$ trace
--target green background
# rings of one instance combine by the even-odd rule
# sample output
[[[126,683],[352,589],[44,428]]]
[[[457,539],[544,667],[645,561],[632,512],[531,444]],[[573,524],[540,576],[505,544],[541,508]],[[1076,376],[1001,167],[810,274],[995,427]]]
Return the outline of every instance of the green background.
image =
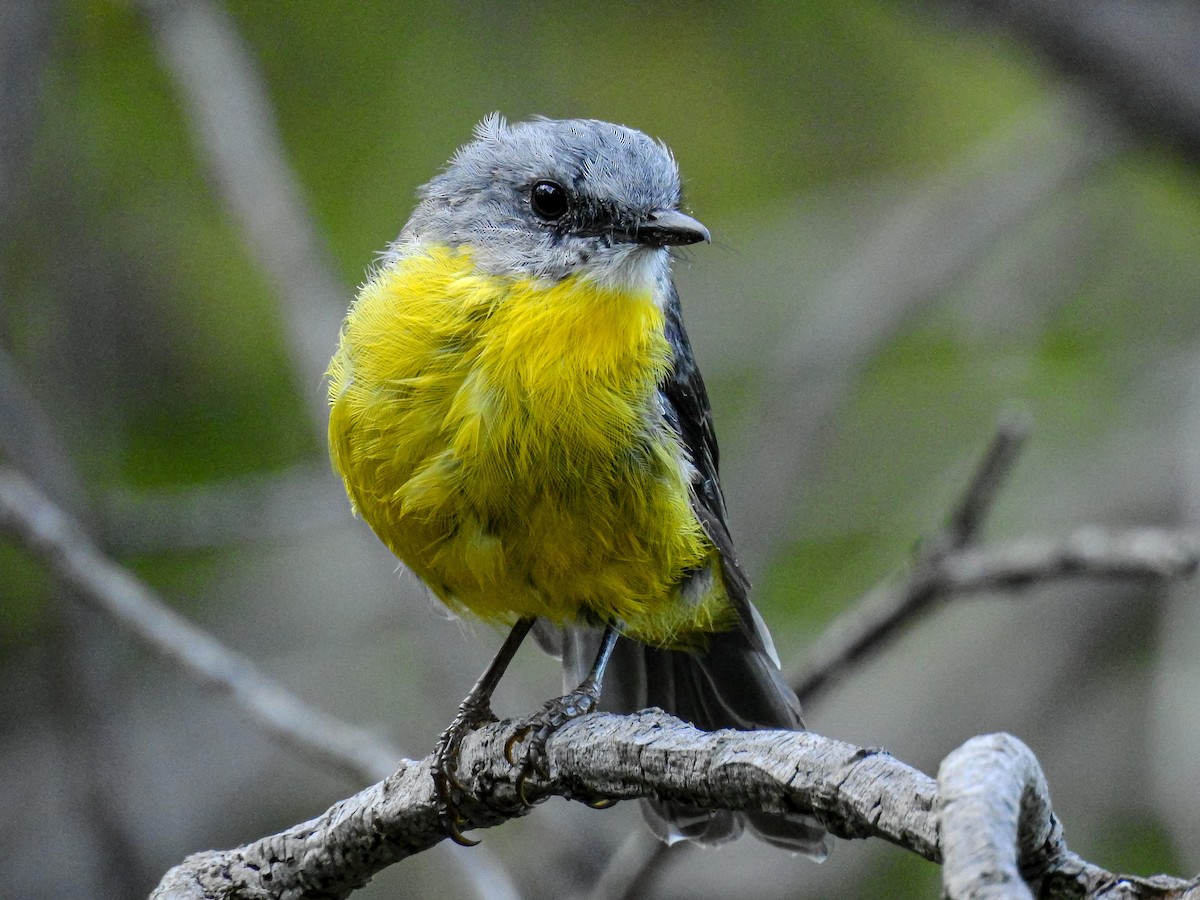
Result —
[[[810,0],[793,4],[229,3],[220,8],[248,52],[345,306],[375,256],[404,224],[415,193],[486,114],[600,117],[640,128],[668,142],[680,162],[689,208],[713,231],[714,244],[689,250],[677,268],[690,332],[714,402],[732,517],[786,666],[798,669],[821,628],[875,583],[903,572],[921,538],[937,531],[1005,410],[1030,419],[1033,439],[990,519],[987,541],[1064,536],[1081,524],[1184,526],[1194,518],[1200,263],[1200,177],[1169,148],[1124,131],[1085,91],[1067,85],[1021,44],[927,5],[871,0]],[[327,475],[322,437],[307,418],[283,323],[289,313],[222,199],[144,10],[96,0],[49,4],[23,90],[27,113],[7,167],[0,249],[0,345],[12,365],[5,390],[25,394],[75,475],[54,485],[103,544],[190,617],[316,704],[393,737],[409,754],[424,755],[500,639],[488,629],[450,624],[350,513]],[[1200,862],[1189,784],[1199,784],[1189,662],[1200,639],[1190,588],[1089,582],[958,601],[931,614],[810,706],[810,726],[830,736],[887,749],[926,772],[969,735],[1010,730],[1039,754],[1073,850],[1114,871],[1188,873]],[[319,770],[262,737],[233,705],[205,691],[111,623],[77,610],[27,554],[0,543],[0,806],[13,896],[141,895],[189,851],[243,842],[313,815],[360,786]],[[677,851],[648,896],[933,897],[939,870],[889,846],[844,842],[820,868],[746,840],[718,852]],[[638,819],[634,803],[602,813],[555,802],[483,836],[525,896],[583,894]],[[457,895],[451,849],[406,862],[377,879],[364,897]],[[528,650],[500,696],[501,714],[521,713],[557,691],[556,665]],[[43,478],[47,465],[17,421],[0,419],[9,460]],[[287,491],[287,514],[259,516],[258,499]]]

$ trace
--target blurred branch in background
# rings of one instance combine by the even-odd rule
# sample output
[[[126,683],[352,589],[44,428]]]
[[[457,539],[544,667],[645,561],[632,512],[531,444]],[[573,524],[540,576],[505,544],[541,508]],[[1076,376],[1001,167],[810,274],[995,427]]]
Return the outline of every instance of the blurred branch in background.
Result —
[[[328,769],[341,773],[352,781],[375,780],[391,772],[402,752],[370,733],[311,708],[257,669],[254,665],[175,613],[135,576],[100,553],[80,528],[25,478],[12,471],[0,470],[0,529],[41,558],[84,601],[126,626],[156,652],[173,660],[200,683],[228,694],[259,728]]]
[[[335,275],[332,262],[304,201],[302,187],[287,160],[286,152],[275,124],[271,101],[252,57],[222,6],[209,0],[141,0],[162,64],[173,76],[180,92],[197,154],[205,163],[215,192],[240,227],[248,249],[273,286],[296,377],[316,433],[324,440],[327,419],[324,374],[350,294]]]
[[[762,571],[792,530],[787,527],[820,466],[822,438],[872,357],[918,310],[936,298],[995,247],[996,243],[1064,190],[1078,184],[1100,164],[1113,158],[1124,145],[1072,91],[1061,90],[1045,106],[982,146],[958,167],[929,179],[882,221],[851,257],[852,262],[830,280],[778,344],[767,365],[767,379],[743,438],[755,443],[730,454],[745,459],[728,493],[755,515],[746,522],[751,571]]]
[[[847,667],[878,647],[889,635],[935,603],[979,593],[1025,589],[1063,579],[1175,579],[1193,574],[1200,563],[1200,535],[1147,527],[1113,532],[1098,528],[1084,528],[1062,541],[1023,539],[1004,546],[952,550],[920,560],[913,572],[898,585],[881,587],[832,623],[807,653],[804,671],[792,681],[803,701],[815,697]]]
[[[301,465],[281,472],[259,473],[193,486],[156,490],[117,490],[106,494],[103,512],[104,545],[117,554],[150,554],[170,550],[195,550],[237,546],[283,539],[345,523],[349,517],[343,489],[331,478],[328,465]]]
[[[1064,541],[1023,539],[1003,547],[972,548],[984,520],[1028,433],[1024,423],[1007,423],[1000,428],[975,475],[943,531],[927,542],[910,572],[896,584],[882,584],[834,620],[806,651],[803,671],[791,679],[802,702],[809,703],[847,669],[937,602],[984,592],[1021,589],[1064,578],[1175,579],[1192,574],[1200,562],[1200,539],[1195,534],[1145,528],[1113,533],[1099,528],[1082,528]]]
[[[805,705],[830,681],[836,678],[870,650],[877,648],[899,628],[930,605],[938,597],[952,589],[939,590],[938,568],[947,556],[962,550],[975,541],[1003,483],[1011,471],[1028,436],[1029,427],[1025,419],[1011,416],[999,427],[975,473],[940,533],[926,541],[913,568],[897,588],[881,586],[835,619],[806,652],[804,673],[790,680]]]
[[[1133,130],[1176,146],[1194,162],[1200,162],[1200,9],[1194,0],[943,0],[950,6],[964,8],[984,20],[1007,28],[1050,60],[1057,68],[1094,91]]]

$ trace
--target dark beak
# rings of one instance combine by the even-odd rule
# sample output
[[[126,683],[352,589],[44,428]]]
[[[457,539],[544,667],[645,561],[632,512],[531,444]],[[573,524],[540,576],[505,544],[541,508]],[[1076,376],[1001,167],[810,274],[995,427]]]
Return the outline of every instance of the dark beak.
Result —
[[[709,242],[711,238],[708,229],[697,220],[680,211],[673,209],[653,210],[632,229],[632,237],[638,243],[654,247],[688,245],[700,242]]]

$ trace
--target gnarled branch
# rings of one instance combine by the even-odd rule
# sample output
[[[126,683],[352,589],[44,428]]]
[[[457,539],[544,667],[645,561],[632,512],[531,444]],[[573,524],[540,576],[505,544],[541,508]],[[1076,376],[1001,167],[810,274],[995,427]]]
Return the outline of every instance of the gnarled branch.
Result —
[[[629,716],[593,714],[564,726],[547,744],[550,778],[526,784],[526,794],[534,800],[553,795],[576,799],[629,799],[651,795],[699,807],[773,812],[810,811],[836,835],[845,839],[880,837],[938,863],[946,856],[946,887],[953,898],[1031,898],[1024,878],[1035,878],[1045,897],[1103,896],[1103,886],[1121,884],[1129,900],[1197,900],[1198,882],[1159,876],[1150,880],[1117,876],[1081,860],[1065,847],[1037,761],[1021,743],[1007,734],[974,739],[948,759],[937,782],[879,749],[867,749],[806,732],[702,732],[656,709]],[[345,898],[383,868],[445,840],[433,791],[429,759],[405,762],[395,774],[305,823],[238,848],[194,854],[165,875],[151,900],[301,896]],[[489,827],[530,811],[517,802],[516,773],[502,752],[512,725],[501,722],[481,729],[464,740],[460,768],[468,793],[459,809],[468,828]],[[998,785],[981,793],[972,786],[986,782]]]

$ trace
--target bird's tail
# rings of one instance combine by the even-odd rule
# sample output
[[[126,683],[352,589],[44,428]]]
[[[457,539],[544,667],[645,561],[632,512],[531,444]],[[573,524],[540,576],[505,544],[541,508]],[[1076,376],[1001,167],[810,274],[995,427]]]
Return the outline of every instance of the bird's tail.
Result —
[[[747,605],[751,619],[743,627],[709,635],[706,646],[697,652],[660,649],[621,639],[608,666],[600,708],[623,714],[655,706],[708,732],[722,728],[804,730],[799,701],[781,673],[768,632],[752,606]],[[809,816],[798,814],[771,814],[705,810],[667,801],[645,800],[641,802],[648,823],[658,837],[668,843],[688,839],[704,845],[715,845],[740,837],[745,826],[768,843],[821,860],[827,856],[832,842],[821,825]],[[585,629],[565,629],[561,646],[565,679],[572,688],[594,659],[598,635]]]

